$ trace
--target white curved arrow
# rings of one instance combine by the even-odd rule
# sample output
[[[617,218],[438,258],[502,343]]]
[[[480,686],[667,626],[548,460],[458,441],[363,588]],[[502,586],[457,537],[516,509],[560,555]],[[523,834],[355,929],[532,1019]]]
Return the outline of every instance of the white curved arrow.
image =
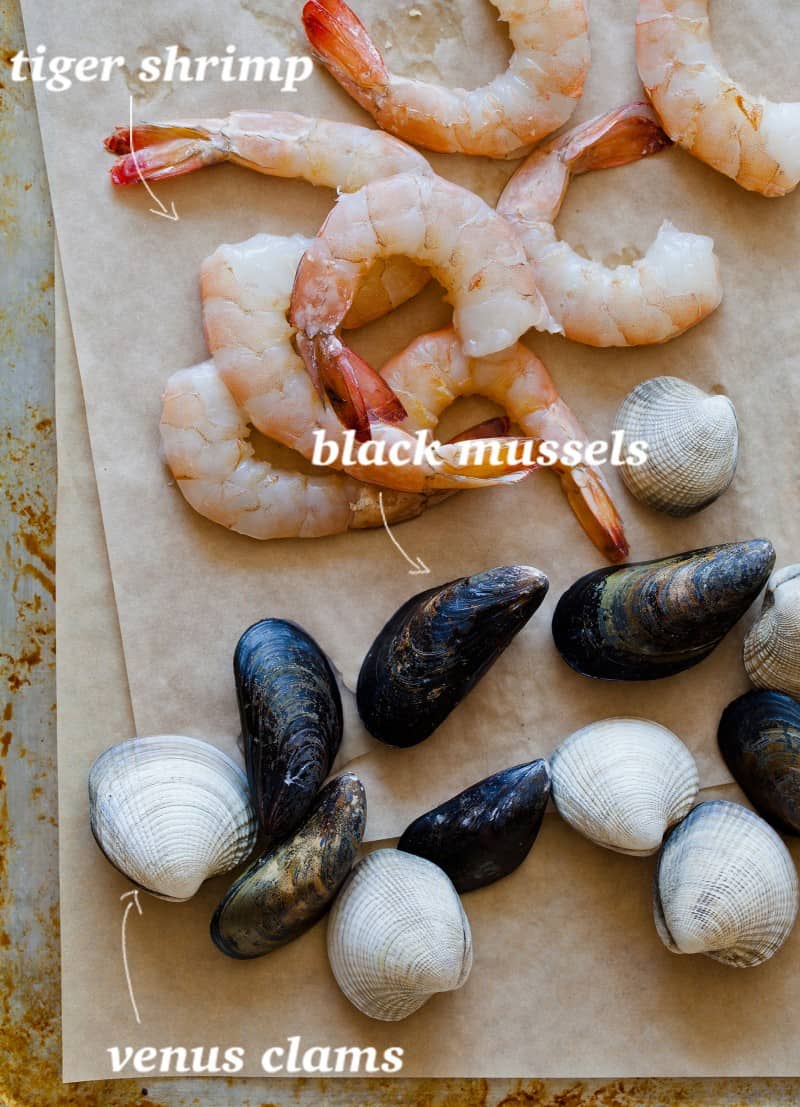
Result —
[[[379,491],[379,506],[384,527],[392,542],[408,564],[412,566],[408,571],[410,575],[425,575],[430,573],[430,570],[421,557],[413,559],[409,556],[392,533],[387,522],[383,501],[383,493]]]
[[[129,98],[129,133],[130,153],[133,159],[140,181],[153,201],[159,207],[149,209],[152,213],[172,221],[178,221],[179,217],[175,207],[174,200],[171,204],[171,212],[155,194],[141,171],[134,146],[133,129],[133,98],[132,94]]]
[[[128,963],[126,941],[126,931],[128,916],[134,905],[139,915],[142,915],[142,909],[139,900],[139,892],[137,888],[120,895],[120,901],[128,900],[124,912],[121,927],[121,938],[123,963],[128,990],[137,1024],[142,1024],[135,998]]]

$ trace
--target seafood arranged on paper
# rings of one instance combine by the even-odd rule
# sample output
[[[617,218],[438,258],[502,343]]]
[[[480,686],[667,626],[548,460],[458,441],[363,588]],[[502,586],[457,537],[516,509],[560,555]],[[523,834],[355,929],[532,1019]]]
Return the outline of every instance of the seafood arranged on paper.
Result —
[[[582,92],[590,58],[586,0],[552,0],[545,4],[523,0],[493,0],[501,20],[507,23],[513,50],[507,70],[485,86],[476,89],[448,88],[419,79],[396,76],[388,70],[378,49],[365,27],[343,0],[308,0],[303,9],[303,24],[316,55],[347,92],[372,115],[382,129],[428,149],[501,158],[520,156],[527,148],[561,126],[570,117]]]
[[[800,102],[776,102],[749,94],[727,73],[713,46],[708,12],[709,0],[639,0],[636,34],[636,59],[642,83],[670,137],[698,158],[746,188],[772,198],[792,191],[800,180]]]
[[[720,751],[734,778],[761,815],[781,832],[800,835],[800,702],[782,692],[758,690],[743,695],[727,706],[721,718],[718,730],[718,739]]]
[[[552,319],[567,338],[594,346],[633,346],[666,342],[704,320],[721,302],[722,288],[713,241],[709,237],[680,231],[666,220],[643,257],[632,264],[611,268],[580,254],[558,237],[554,226],[572,176],[596,169],[623,165],[663,149],[669,142],[648,105],[634,103],[578,126],[542,148],[537,148],[510,179],[496,208],[517,231]]]
[[[448,875],[459,894],[476,889],[508,876],[522,863],[534,844],[542,822],[550,793],[550,773],[546,760],[539,759],[529,763],[517,765],[486,778],[413,821],[404,831],[398,842],[398,849],[423,857],[439,866]]]
[[[404,748],[416,745],[429,737],[495,662],[540,606],[548,589],[547,577],[537,569],[520,564],[493,569],[426,590],[408,600],[385,624],[366,655],[358,676],[357,697],[358,711],[369,732],[387,745]]]
[[[646,458],[640,465],[633,465],[624,460],[620,468],[620,475],[631,493],[641,502],[656,510],[675,516],[686,516],[701,510],[719,498],[732,482],[738,461],[739,439],[737,417],[732,403],[725,395],[707,394],[692,384],[679,378],[666,376],[644,381],[625,397],[615,417],[614,427],[624,432],[625,442],[644,441],[648,446]]]
[[[556,607],[552,627],[555,644],[565,661],[575,670],[587,676],[609,680],[652,680],[680,673],[705,659],[748,609],[766,583],[776,558],[770,542],[759,539],[704,548],[650,561],[598,570],[583,576],[562,595]]]
[[[414,1013],[434,994],[458,989],[466,983],[472,967],[472,941],[469,923],[456,890],[444,871],[431,862],[401,850],[381,849],[370,854],[355,866],[334,904],[328,925],[327,946],[331,969],[345,997],[364,1014],[382,1021],[399,1021]]]

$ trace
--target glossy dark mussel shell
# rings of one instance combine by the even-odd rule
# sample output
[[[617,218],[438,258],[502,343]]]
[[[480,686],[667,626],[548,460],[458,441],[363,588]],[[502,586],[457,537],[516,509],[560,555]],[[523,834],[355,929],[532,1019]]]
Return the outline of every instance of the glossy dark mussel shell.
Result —
[[[747,610],[765,584],[775,560],[775,551],[769,541],[759,539],[699,549],[657,560],[601,569],[582,577],[563,594],[556,607],[552,625],[554,641],[564,660],[575,670],[587,676],[611,680],[650,680],[671,676],[695,665],[708,656]]]
[[[495,568],[424,591],[408,600],[389,620],[374,641],[362,665],[357,684],[357,701],[360,714],[370,734],[393,747],[410,747],[428,738],[503,652],[541,604],[549,585],[546,577],[539,570],[527,566],[513,565]]]
[[[274,840],[291,832],[306,815],[323,781],[329,774],[342,737],[343,723],[341,699],[332,667],[315,641],[300,627],[286,620],[269,618],[252,625],[240,638],[234,656],[234,671],[248,781],[262,831]]]
[[[732,775],[759,813],[776,828],[791,834],[800,835],[800,702],[780,691],[750,691],[734,701],[723,711],[718,730],[719,749]]]
[[[507,876],[521,864],[534,844],[545,812],[550,792],[550,775],[546,760],[540,759],[504,770],[481,781],[412,822],[400,838],[398,848],[430,860],[444,870],[460,893],[471,891]]]
[[[234,883],[215,911],[211,924],[211,939],[224,954],[237,959],[248,959],[268,953],[301,935],[318,921],[327,910],[352,867],[363,837],[366,820],[366,798],[363,786],[355,774],[347,772],[335,778],[322,790],[309,816],[291,837],[260,855]]]

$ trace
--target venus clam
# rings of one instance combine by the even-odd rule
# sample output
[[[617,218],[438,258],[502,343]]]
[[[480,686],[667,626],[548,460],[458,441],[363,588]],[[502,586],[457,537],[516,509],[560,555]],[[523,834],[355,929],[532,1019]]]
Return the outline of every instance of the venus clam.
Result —
[[[439,866],[449,876],[458,892],[463,893],[491,883],[511,873],[522,863],[533,845],[542,822],[550,793],[550,775],[546,761],[540,759],[504,770],[481,781],[412,822],[405,830],[398,843],[398,849],[426,858]]]
[[[216,909],[211,925],[211,938],[223,953],[238,959],[250,958],[266,954],[299,936],[316,923],[325,913],[351,868],[362,840],[366,821],[366,798],[363,786],[354,773],[346,771],[325,786],[306,819],[289,838],[259,856],[234,883]]]
[[[744,664],[751,681],[759,688],[781,691],[800,699],[800,565],[794,564],[774,572],[768,582],[761,614],[749,632],[744,644]]]
[[[519,564],[495,568],[430,589],[411,598],[389,619],[373,643],[360,669],[357,688],[358,710],[368,730],[375,737],[391,746],[410,747],[428,738],[485,673],[540,606],[549,585],[546,577],[537,569]]]
[[[291,832],[304,819],[321,785],[329,773],[342,738],[343,722],[341,699],[331,665],[315,641],[300,627],[283,619],[269,618],[252,625],[240,638],[234,656],[234,672],[241,722],[247,775],[262,830],[276,840]]]
[[[627,487],[638,500],[655,509],[676,516],[686,516],[701,510],[719,497],[732,482],[738,458],[738,426],[734,406],[726,396],[707,394],[689,382],[670,376],[661,376],[641,383],[622,401],[613,425],[624,432],[625,456],[632,441],[647,443],[647,458],[641,465],[623,463],[620,473]]]
[[[395,849],[380,849],[368,855],[354,868],[334,904],[328,924],[328,956],[336,981],[349,1001],[368,1017],[385,1021],[400,1021],[415,1012],[434,994],[460,988],[468,978],[472,963],[472,944],[469,924],[455,888],[442,870],[425,859]]]
[[[749,541],[708,547],[652,561],[601,569],[583,576],[561,596],[554,613],[552,627],[555,643],[564,660],[576,671],[595,678],[621,680],[647,680],[666,677],[692,667],[709,655],[752,603],[768,578],[776,556],[771,543],[761,538]]]
[[[794,834],[800,834],[800,702],[781,692],[760,690],[745,694],[728,705],[721,718],[718,733],[720,751],[734,778],[753,804],[766,819],[779,829]]]
[[[192,737],[166,735],[131,739],[111,747],[94,761],[88,777],[90,822],[93,835],[109,861],[128,878],[152,894],[170,900],[188,900],[208,877],[229,871],[247,858],[255,844],[257,827],[244,772],[220,749]]]
[[[712,801],[699,804],[667,837],[659,857],[654,886],[654,919],[660,939],[672,952],[686,954],[701,953],[733,967],[752,967],[766,961],[784,944],[794,924],[798,908],[798,881],[794,863],[783,841],[765,821],[745,807],[725,801]]]
[[[660,724],[637,718],[611,718],[590,724],[568,736],[550,758],[553,801],[559,813],[572,827],[597,844],[622,853],[643,856],[655,853],[661,845],[665,832],[687,814],[695,800],[699,786],[697,769],[692,755],[676,735]]]

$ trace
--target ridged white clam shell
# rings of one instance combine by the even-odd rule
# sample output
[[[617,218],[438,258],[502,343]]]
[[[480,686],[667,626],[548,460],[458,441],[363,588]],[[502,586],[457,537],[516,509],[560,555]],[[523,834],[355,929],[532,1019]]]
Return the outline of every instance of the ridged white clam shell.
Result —
[[[668,836],[659,858],[654,889],[654,918],[660,939],[673,952],[686,954],[701,953],[734,967],[752,967],[764,962],[784,944],[794,924],[798,909],[798,878],[792,858],[778,834],[761,818],[741,805],[722,800],[699,804]]]
[[[688,382],[669,376],[661,376],[639,384],[623,401],[617,413],[614,426],[624,431],[625,454],[633,441],[647,442],[647,459],[642,465],[622,464],[619,471],[630,492],[640,501],[657,510],[676,516],[685,516],[700,510],[718,498],[732,481],[738,459],[738,427],[734,406],[726,396],[708,394]]]
[[[257,826],[244,772],[220,749],[192,737],[166,735],[131,739],[105,750],[93,763],[88,778],[91,829],[100,848],[115,867],[141,887],[159,897],[172,900],[188,900],[207,878],[234,868],[249,855],[255,845]]]
[[[328,925],[328,954],[333,974],[344,995],[362,1012],[375,1020],[398,1021],[412,1014],[435,993],[457,989],[466,982],[472,965],[472,945],[470,927],[457,892],[446,874],[431,861],[393,849],[382,849],[369,854],[353,870],[335,902]]]
[[[800,564],[793,564],[773,573],[768,582],[761,614],[751,629],[744,642],[744,664],[751,681],[759,688],[780,691],[800,699]]]
[[[690,752],[675,734],[659,724],[642,719],[619,717],[595,722],[573,733],[556,749],[550,759],[553,801],[560,815],[575,829],[595,843],[618,852],[640,856],[654,853],[660,848],[665,831],[687,814],[695,800],[699,785],[696,765]]]

